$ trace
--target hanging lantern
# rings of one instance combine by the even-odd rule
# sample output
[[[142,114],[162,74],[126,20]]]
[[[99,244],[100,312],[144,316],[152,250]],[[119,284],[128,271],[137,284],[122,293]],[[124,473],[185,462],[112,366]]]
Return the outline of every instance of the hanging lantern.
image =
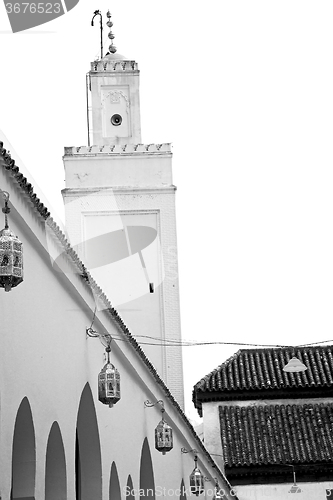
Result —
[[[195,463],[195,467],[190,476],[190,492],[195,495],[198,496],[204,492],[204,478],[201,472],[197,466],[197,456],[196,454],[194,459]]]
[[[215,484],[213,500],[222,500],[224,498],[224,494],[221,490],[217,481],[216,480]]]
[[[288,372],[294,373],[303,372],[307,370],[307,368],[297,357],[293,356],[289,361],[283,368],[283,371]]]
[[[6,293],[23,281],[23,261],[22,244],[18,238],[13,234],[8,225],[8,215],[10,212],[10,208],[8,207],[9,195],[6,191],[2,191],[5,198],[5,207],[1,209],[5,216],[5,228],[0,231],[0,287],[5,289]]]
[[[171,427],[165,422],[164,417],[164,405],[161,410],[162,414],[162,419],[157,426],[155,430],[155,448],[159,451],[164,455],[173,448],[173,432]]]
[[[98,376],[98,386],[99,400],[104,404],[108,404],[110,408],[119,401],[121,397],[120,392],[120,376],[118,370],[110,362],[110,355],[111,349],[109,345],[106,349],[107,355],[107,362],[100,372]]]
[[[156,405],[156,404],[160,404],[161,406],[162,419],[159,423],[155,429],[155,448],[159,451],[164,455],[173,448],[173,431],[171,427],[167,423],[164,419],[164,412],[165,412],[163,400],[160,400],[155,403],[153,403],[148,400],[143,403],[147,407],[152,407]]]

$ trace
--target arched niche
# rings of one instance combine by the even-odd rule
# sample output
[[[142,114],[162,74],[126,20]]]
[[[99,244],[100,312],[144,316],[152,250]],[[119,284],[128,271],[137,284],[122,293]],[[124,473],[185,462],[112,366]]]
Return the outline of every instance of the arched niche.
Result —
[[[155,488],[153,468],[150,450],[147,438],[145,438],[142,448],[141,458],[140,465],[140,499],[145,500],[155,500]]]
[[[102,478],[101,455],[99,433],[94,403],[92,393],[89,384],[87,383],[82,393],[78,412],[76,434],[75,464],[76,484],[76,500],[102,500]]]
[[[121,500],[121,495],[119,479],[117,469],[117,468],[114,461],[112,464],[110,477],[109,492],[109,500]]]
[[[63,442],[59,426],[57,422],[54,422],[51,428],[48,439],[46,456],[45,479],[45,500],[66,500],[67,496],[66,463]]]
[[[14,430],[12,456],[12,482],[11,499],[30,500],[34,500],[35,496],[36,455],[35,444],[35,433],[30,405],[28,400],[25,396],[21,403],[17,413]]]
[[[180,493],[179,500],[187,500],[185,484],[184,485],[184,480],[182,479],[180,487]]]
[[[135,500],[135,497],[133,483],[131,476],[132,475],[129,475],[127,480],[126,491],[126,500]]]

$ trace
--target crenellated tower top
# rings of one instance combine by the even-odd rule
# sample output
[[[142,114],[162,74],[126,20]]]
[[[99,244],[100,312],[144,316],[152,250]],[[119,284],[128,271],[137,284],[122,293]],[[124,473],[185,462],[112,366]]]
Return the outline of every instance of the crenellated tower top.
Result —
[[[140,105],[139,90],[139,73],[138,64],[133,60],[127,58],[118,53],[113,43],[114,36],[111,30],[113,24],[110,19],[112,14],[107,13],[108,20],[106,24],[110,29],[108,36],[111,41],[108,53],[100,59],[91,63],[91,68],[89,74],[89,87],[91,91],[92,130],[93,144],[100,146],[118,144],[136,144],[141,143]]]

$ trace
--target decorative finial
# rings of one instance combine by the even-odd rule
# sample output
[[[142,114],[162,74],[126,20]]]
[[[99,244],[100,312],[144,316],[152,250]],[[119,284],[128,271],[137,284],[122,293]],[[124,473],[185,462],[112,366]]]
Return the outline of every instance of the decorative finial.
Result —
[[[113,45],[113,41],[115,37],[111,30],[113,23],[111,20],[111,14],[109,10],[108,11],[106,15],[107,15],[108,20],[106,24],[110,29],[110,31],[108,35],[108,37],[111,41],[111,45],[109,47],[109,52],[113,54],[117,51],[117,48]]]
[[[101,60],[103,57],[103,31],[102,16],[101,12],[99,10],[95,10],[97,11],[94,11],[94,15],[91,21],[91,26],[94,26],[94,19],[98,14],[100,17],[100,37],[101,55]]]

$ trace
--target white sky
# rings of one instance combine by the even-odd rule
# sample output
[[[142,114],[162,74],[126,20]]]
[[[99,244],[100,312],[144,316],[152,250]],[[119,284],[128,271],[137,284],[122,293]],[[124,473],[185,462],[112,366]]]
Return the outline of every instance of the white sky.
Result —
[[[173,168],[177,194],[177,218],[183,339],[212,341],[294,344],[333,339],[333,236],[332,229],[333,207],[333,29],[333,5],[331,1],[284,0],[182,1],[131,0],[112,3],[80,0],[79,4],[65,16],[27,32],[11,34],[4,6],[0,5],[0,97],[0,126],[50,202],[53,212],[62,213],[63,163],[63,146],[87,144],[85,78],[89,64],[99,53],[99,28],[89,26],[94,10],[112,11],[116,46],[120,53],[136,60],[141,71],[141,111],[143,143],[173,142],[174,151]],[[190,403],[192,386],[202,377],[236,351],[237,347],[184,347],[185,387],[188,415],[196,417]]]

